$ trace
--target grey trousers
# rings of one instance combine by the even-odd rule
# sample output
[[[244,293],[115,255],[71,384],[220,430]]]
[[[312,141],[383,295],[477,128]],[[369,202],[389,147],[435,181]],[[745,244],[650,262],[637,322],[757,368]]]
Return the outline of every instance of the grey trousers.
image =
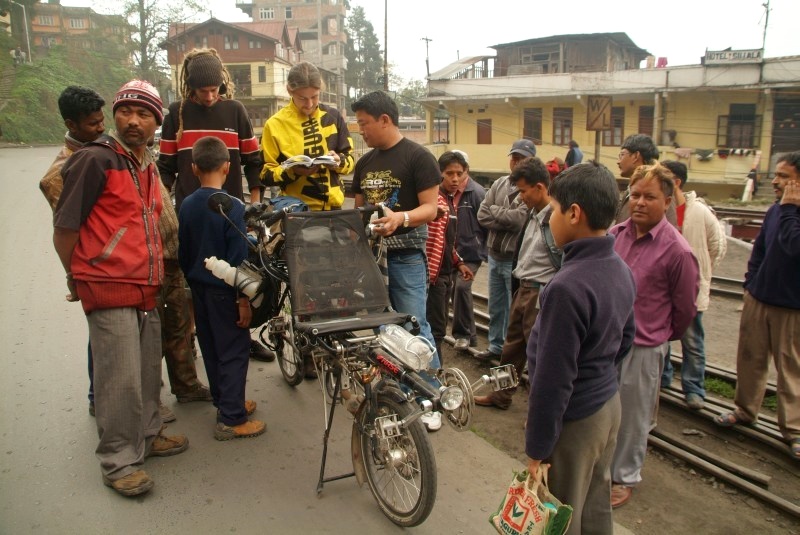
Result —
[[[472,280],[467,281],[463,279],[458,271],[454,271],[451,281],[453,296],[453,311],[452,334],[455,339],[465,338],[472,341],[476,336],[476,329],[474,315],[474,307],[472,293]],[[466,263],[467,267],[476,275],[481,265],[480,263]]]
[[[669,347],[667,342],[655,347],[645,347],[634,344],[631,353],[624,358],[619,367],[620,379],[620,399],[622,407],[622,417],[612,464],[612,477],[614,482],[628,486],[634,486],[641,481],[641,473],[647,448],[647,438],[650,431],[655,427],[661,376],[663,371],[664,359]]]
[[[100,461],[102,474],[112,481],[138,471],[162,424],[158,409],[161,377],[161,349],[160,322],[157,309],[145,312],[132,308],[115,308],[93,311],[87,315],[94,363],[94,375],[96,422],[99,438],[96,454]]]
[[[611,462],[615,449],[621,417],[621,407],[618,392],[595,413],[580,420],[564,422],[561,433],[549,461],[551,465],[549,472],[549,490],[561,501],[573,507],[572,521],[567,534],[586,534],[613,535],[613,519],[611,505]]]

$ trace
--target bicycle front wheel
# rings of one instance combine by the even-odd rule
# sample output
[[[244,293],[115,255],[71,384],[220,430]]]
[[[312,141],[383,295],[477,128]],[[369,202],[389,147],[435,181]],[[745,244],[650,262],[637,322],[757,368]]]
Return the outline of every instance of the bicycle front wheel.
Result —
[[[376,431],[382,418],[390,418],[395,415],[398,422],[413,412],[409,403],[399,403],[387,396],[379,394],[377,398],[377,420],[368,422],[368,406],[361,411],[359,424],[361,429],[360,452],[370,489],[383,513],[395,524],[405,527],[415,526],[425,521],[431,512],[436,498],[437,486],[436,466],[432,447],[422,422],[418,419],[399,430],[399,434],[383,438]]]
[[[290,289],[286,283],[281,283],[281,292],[282,298],[279,316],[283,318],[284,332],[274,335],[279,339],[275,340],[276,356],[282,374],[286,382],[291,386],[295,386],[301,383],[303,379],[303,359],[301,353],[297,347],[294,334],[293,325]]]

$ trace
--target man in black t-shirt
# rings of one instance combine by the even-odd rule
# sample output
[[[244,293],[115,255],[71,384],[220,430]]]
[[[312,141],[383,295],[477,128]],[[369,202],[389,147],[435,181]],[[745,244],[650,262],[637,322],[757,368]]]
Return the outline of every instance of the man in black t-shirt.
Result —
[[[378,91],[365,95],[352,104],[362,138],[372,150],[360,158],[355,167],[352,187],[355,194],[355,207],[381,203],[385,206],[385,216],[376,220],[376,233],[385,237],[390,300],[396,311],[416,316],[420,324],[420,334],[435,345],[426,316],[426,301],[428,278],[425,251],[427,236],[427,223],[433,220],[437,215],[436,198],[441,177],[435,157],[420,145],[403,137],[398,128],[399,113],[395,102],[384,92]],[[440,415],[434,412],[432,416],[422,418],[429,430],[438,429],[441,425]],[[440,365],[439,355],[435,354],[430,366],[435,369]]]

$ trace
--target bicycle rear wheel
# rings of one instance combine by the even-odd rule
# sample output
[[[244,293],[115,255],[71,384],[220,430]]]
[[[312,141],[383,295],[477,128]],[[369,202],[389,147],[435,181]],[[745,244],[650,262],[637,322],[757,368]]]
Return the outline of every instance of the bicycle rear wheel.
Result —
[[[281,305],[279,316],[282,320],[284,328],[283,332],[274,334],[275,338],[274,342],[276,349],[276,357],[282,374],[286,382],[291,386],[295,386],[299,384],[303,381],[303,359],[300,351],[296,345],[293,327],[291,300],[291,291],[286,283],[281,283],[280,287],[282,296]]]
[[[395,415],[398,422],[413,412],[409,403],[399,403],[387,396],[379,394],[377,398],[377,418],[375,422],[368,421],[367,410],[360,411],[360,451],[369,487],[381,510],[391,521],[400,526],[407,527],[419,525],[429,516],[435,502],[437,487],[436,467],[432,447],[422,422],[418,419],[399,430],[399,434],[380,439],[376,430],[380,425],[381,418],[390,418]]]

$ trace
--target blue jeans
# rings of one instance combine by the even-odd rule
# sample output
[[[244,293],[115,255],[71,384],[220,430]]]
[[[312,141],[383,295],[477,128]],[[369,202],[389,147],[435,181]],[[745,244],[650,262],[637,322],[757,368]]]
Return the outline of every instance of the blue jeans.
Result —
[[[427,292],[428,286],[428,269],[424,254],[421,250],[408,253],[389,253],[387,260],[389,287],[389,295],[392,306],[396,311],[415,316],[420,326],[420,335],[430,342],[432,347],[436,347],[426,315]],[[430,367],[437,370],[440,366],[440,360],[438,355],[435,351]]]
[[[704,329],[702,323],[703,312],[698,312],[681,339],[682,354],[681,379],[683,395],[696,394],[705,399],[704,378],[705,362],[704,339]],[[661,383],[664,387],[671,382],[673,375],[673,367],[670,361],[668,351]]]
[[[512,295],[511,288],[511,275],[512,261],[498,261],[489,256],[489,291],[488,308],[490,317],[488,338],[490,351],[498,355],[501,353],[507,330]]]

